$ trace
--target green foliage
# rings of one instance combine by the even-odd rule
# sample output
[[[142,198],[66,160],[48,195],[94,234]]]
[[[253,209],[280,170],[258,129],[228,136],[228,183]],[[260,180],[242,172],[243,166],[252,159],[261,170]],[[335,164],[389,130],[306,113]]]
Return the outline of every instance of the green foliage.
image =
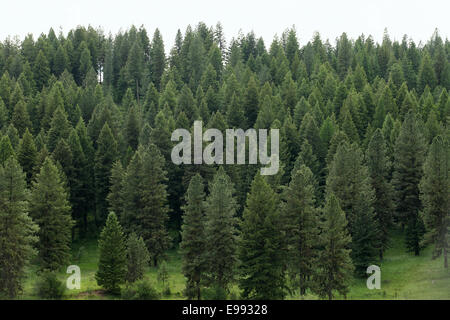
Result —
[[[351,255],[356,273],[362,276],[365,274],[366,268],[374,262],[380,245],[379,240],[379,228],[373,207],[375,198],[375,194],[371,184],[369,173],[367,168],[363,163],[363,156],[358,146],[354,144],[343,143],[338,146],[334,159],[329,168],[329,174],[327,180],[327,193],[333,193],[339,200],[340,206],[345,213],[348,221],[348,227],[353,240],[351,245],[352,251]]]
[[[205,206],[204,202],[205,198],[203,180],[199,174],[197,174],[191,178],[185,197],[186,204],[183,208],[184,212],[181,236],[182,240],[180,244],[180,248],[183,256],[183,265],[182,269],[183,273],[187,279],[186,286],[186,296],[191,299],[195,297],[199,300],[201,296],[200,287],[201,289],[202,274],[205,270],[205,253],[206,243],[204,237],[204,232]]]
[[[207,283],[212,287],[217,286],[227,291],[229,285],[235,277],[234,271],[237,261],[237,224],[236,211],[237,207],[234,195],[234,187],[229,177],[225,172],[222,166],[220,167],[209,186],[209,195],[206,199],[205,208],[205,232],[206,252],[205,256]]]
[[[65,289],[65,284],[57,278],[56,272],[44,271],[40,277],[36,285],[36,295],[42,299],[60,299],[63,297]]]
[[[423,208],[422,215],[427,231],[425,239],[435,245],[433,253],[434,259],[444,254],[444,267],[448,267],[447,255],[449,242],[448,236],[450,224],[449,212],[450,206],[450,188],[449,184],[450,164],[450,147],[448,137],[437,136],[433,141],[430,147],[429,152],[424,164],[424,172],[419,186],[421,199],[423,204]]]
[[[127,249],[127,271],[126,280],[131,283],[143,278],[147,268],[149,264],[150,256],[144,241],[141,236],[139,239],[135,233],[131,233],[128,238],[126,243]]]
[[[37,241],[36,234],[39,228],[36,223],[32,220],[28,214],[28,205],[29,193],[26,187],[25,175],[22,171],[18,162],[11,156],[0,169],[0,277],[0,296],[5,296],[11,298],[15,297],[23,290],[22,281],[26,274],[25,269],[31,259],[36,253],[34,246]]]
[[[312,279],[314,275],[317,264],[318,250],[317,244],[319,232],[318,226],[319,222],[319,212],[316,208],[315,187],[315,179],[313,173],[306,165],[302,165],[298,168],[294,168],[289,186],[285,190],[283,198],[284,202],[282,205],[282,215],[284,222],[284,227],[286,234],[286,239],[288,262],[288,272],[292,283],[295,287],[292,289],[300,289],[300,294],[304,295],[307,289],[311,289],[313,286]]]
[[[341,209],[337,198],[331,192],[327,198],[326,204],[323,211],[323,219],[320,226],[320,230],[319,245],[324,248],[319,252],[317,274],[315,278],[315,283],[314,292],[322,298],[328,298],[330,301],[334,296],[336,291],[342,295],[347,295],[353,269],[353,265],[350,256],[350,251],[348,248],[352,240],[347,230],[347,220],[345,214]]]
[[[380,129],[377,129],[374,133],[369,143],[366,155],[366,162],[368,167],[371,180],[371,184],[375,192],[375,197],[373,205],[376,217],[380,231],[379,235],[380,247],[380,258],[383,258],[383,252],[388,248],[389,242],[389,233],[392,226],[392,219],[394,211],[393,192],[393,188],[389,181],[390,166],[391,166],[390,162],[387,156],[387,148]]]
[[[148,280],[141,280],[131,285],[126,286],[122,291],[121,298],[125,300],[158,300],[160,297],[160,295]]]
[[[57,270],[68,262],[70,256],[70,252],[72,229],[74,222],[71,217],[71,207],[69,201],[64,179],[61,172],[50,158],[46,158],[40,170],[32,184],[31,190],[30,207],[30,215],[40,228],[38,233],[39,237],[38,249],[41,269]]]
[[[110,212],[106,221],[106,224],[101,233],[98,241],[100,254],[98,268],[95,276],[97,283],[111,293],[116,294],[120,292],[120,284],[124,283],[127,272],[126,249],[125,237],[116,215],[112,212]]]
[[[419,195],[419,184],[423,174],[423,164],[425,159],[426,145],[417,120],[414,114],[410,111],[406,116],[395,144],[395,154],[394,169],[392,181],[396,195],[396,218],[407,230],[406,236],[407,246],[408,250],[412,251],[418,256],[421,248],[420,244],[424,230],[422,220],[418,213],[421,207]]]
[[[283,299],[285,295],[285,274],[284,270],[285,258],[283,236],[279,231],[281,227],[280,213],[277,209],[278,203],[278,197],[266,181],[264,177],[257,173],[254,178],[243,215],[243,220],[241,224],[241,238],[239,244],[239,259],[241,264],[239,266],[241,277],[239,281],[239,286],[243,291],[241,296],[245,299],[255,299],[259,300],[276,299]]]

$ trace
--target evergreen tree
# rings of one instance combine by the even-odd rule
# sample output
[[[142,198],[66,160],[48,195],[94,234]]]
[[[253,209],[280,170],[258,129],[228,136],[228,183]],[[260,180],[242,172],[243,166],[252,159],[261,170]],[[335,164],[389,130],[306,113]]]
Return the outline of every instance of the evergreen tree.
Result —
[[[437,258],[443,254],[444,258],[444,267],[448,269],[448,260],[447,256],[449,249],[448,229],[450,226],[450,218],[449,214],[450,210],[450,181],[449,177],[450,171],[450,145],[447,137],[437,136],[433,141],[430,147],[429,152],[423,167],[424,173],[419,186],[420,192],[420,196],[423,206],[422,216],[427,230],[425,237],[426,242],[435,244],[433,252],[433,258]]]
[[[207,281],[210,286],[227,290],[229,285],[234,279],[234,272],[237,260],[237,219],[235,215],[237,207],[234,195],[234,186],[222,167],[220,167],[209,186],[209,195],[206,200],[205,209],[206,214],[205,221],[205,233],[206,251],[205,260],[207,271]]]
[[[126,243],[127,251],[127,271],[126,280],[131,283],[132,283],[143,278],[146,270],[149,264],[150,256],[144,241],[142,237],[138,237],[135,233],[131,233],[128,238]]]
[[[286,232],[288,260],[288,268],[289,274],[296,288],[300,288],[300,294],[304,295],[307,289],[311,289],[313,286],[312,280],[316,269],[318,250],[317,246],[318,236],[319,213],[315,206],[315,177],[309,168],[302,164],[300,167],[293,170],[290,183],[284,194],[284,202],[282,207],[282,211]]]
[[[349,247],[352,240],[347,230],[347,222],[345,214],[339,206],[339,200],[332,193],[328,195],[323,214],[323,220],[320,226],[321,233],[319,239],[319,245],[324,248],[319,252],[317,274],[315,278],[315,285],[314,292],[318,294],[320,298],[328,298],[330,301],[335,295],[336,290],[340,294],[345,296],[349,290],[349,285],[353,270]]]
[[[20,164],[26,174],[26,180],[29,185],[33,176],[36,163],[37,163],[37,150],[33,138],[28,129],[27,128],[20,143],[17,157]]]
[[[106,198],[109,192],[110,187],[110,183],[109,179],[112,166],[117,157],[117,143],[107,123],[106,122],[100,133],[99,138],[97,143],[98,145],[97,151],[95,155],[95,180],[96,202],[96,222],[98,228],[105,222],[107,211],[107,207]]]
[[[143,237],[148,249],[154,265],[165,255],[165,251],[169,248],[170,242],[166,224],[168,219],[168,215],[166,183],[166,172],[164,169],[164,159],[158,149],[153,143],[148,148],[140,147],[133,157],[127,169],[123,184],[123,198],[124,204],[122,212],[121,221],[123,221],[124,229],[128,232],[135,231],[138,235]]]
[[[393,181],[392,181],[396,195],[396,217],[402,226],[406,226],[406,243],[408,251],[413,251],[415,255],[419,255],[421,247],[420,244],[423,234],[423,223],[419,213],[421,206],[419,194],[419,183],[422,177],[423,171],[423,166],[426,150],[426,145],[417,121],[415,115],[410,111],[406,116],[395,144]]]
[[[28,204],[29,194],[26,186],[25,175],[22,171],[19,164],[13,157],[9,157],[4,166],[0,166],[0,274],[0,296],[5,296],[11,298],[15,297],[23,290],[22,281],[25,276],[25,268],[36,253],[34,247],[37,240],[36,234],[39,228],[28,214]]]
[[[127,264],[125,236],[116,216],[113,212],[110,212],[107,218],[105,226],[102,231],[98,242],[100,254],[97,273],[95,275],[97,283],[111,293],[118,293],[120,290],[120,286],[125,280],[127,273]]]
[[[6,161],[7,159],[11,157],[11,156],[16,157],[16,155],[10,141],[9,137],[6,135],[2,137],[0,141],[0,165],[3,165]]]
[[[394,210],[393,195],[393,188],[389,181],[390,166],[390,162],[387,156],[387,148],[380,129],[377,129],[374,133],[369,143],[366,155],[366,161],[371,179],[371,184],[375,192],[375,199],[373,205],[380,232],[380,257],[382,260],[384,251],[388,248],[389,242],[389,233],[392,222],[392,218]]]
[[[30,130],[32,129],[32,124],[28,113],[26,107],[25,103],[21,100],[15,106],[14,111],[12,117],[12,122],[11,122],[18,131],[19,135],[22,136],[27,128]]]
[[[241,277],[239,281],[239,286],[243,291],[241,296],[245,299],[283,299],[285,295],[285,274],[284,270],[285,258],[285,253],[282,249],[284,244],[281,229],[280,213],[277,209],[278,205],[277,196],[270,186],[265,180],[263,176],[257,173],[254,178],[243,215],[243,220],[241,226],[241,239],[239,245],[239,251],[240,269]]]
[[[190,300],[195,297],[199,300],[201,297],[201,285],[203,272],[205,271],[205,249],[206,243],[204,238],[205,198],[203,181],[200,175],[197,174],[191,178],[185,197],[186,205],[182,208],[184,212],[180,247],[183,257],[183,265],[182,267],[183,273],[187,279],[185,294]]]
[[[379,251],[379,229],[373,206],[375,194],[371,184],[369,173],[367,167],[362,164],[363,158],[362,153],[356,144],[343,143],[338,146],[334,159],[330,166],[327,181],[327,194],[333,193],[339,200],[341,208],[346,214],[348,220],[349,230],[352,237],[351,254],[356,274],[362,276],[365,274],[366,268],[374,262]]]
[[[423,56],[418,76],[417,84],[417,88],[419,93],[422,93],[427,85],[429,86],[431,90],[433,90],[437,84],[437,80],[436,76],[435,71],[431,62],[430,56],[426,52],[424,56],[424,58]]]
[[[35,81],[37,90],[41,91],[44,86],[47,85],[48,80],[50,76],[50,70],[48,61],[45,55],[42,50],[40,50],[34,62],[33,76]]]
[[[70,256],[71,236],[71,232],[74,222],[71,217],[71,209],[65,184],[60,171],[49,157],[44,162],[40,170],[32,184],[30,204],[30,214],[33,220],[40,226],[38,250],[39,248],[40,268],[45,269],[56,270],[64,265],[68,260]]]
[[[160,88],[161,78],[165,68],[165,56],[164,45],[162,37],[160,31],[156,29],[153,36],[152,43],[150,49],[150,77],[155,86],[159,90]]]

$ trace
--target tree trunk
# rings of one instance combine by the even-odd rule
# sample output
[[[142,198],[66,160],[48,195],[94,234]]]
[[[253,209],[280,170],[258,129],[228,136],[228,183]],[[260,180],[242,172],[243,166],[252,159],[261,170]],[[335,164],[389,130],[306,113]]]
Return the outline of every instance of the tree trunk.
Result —
[[[446,245],[444,248],[444,267],[447,268],[448,268],[448,259],[447,254],[448,250]]]

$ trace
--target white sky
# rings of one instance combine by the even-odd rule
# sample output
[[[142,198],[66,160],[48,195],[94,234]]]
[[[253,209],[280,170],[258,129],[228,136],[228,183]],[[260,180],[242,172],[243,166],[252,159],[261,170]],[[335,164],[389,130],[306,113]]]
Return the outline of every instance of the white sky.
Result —
[[[80,25],[97,27],[101,26],[107,34],[127,29],[133,24],[137,26],[144,25],[151,37],[157,26],[162,33],[166,49],[172,47],[177,29],[180,28],[183,34],[187,25],[196,26],[199,21],[205,22],[208,26],[215,25],[218,21],[222,23],[227,41],[238,34],[240,28],[244,34],[253,30],[257,37],[262,36],[268,48],[275,34],[280,35],[287,28],[295,25],[302,46],[311,39],[314,31],[319,31],[323,40],[330,39],[331,43],[344,31],[354,39],[362,33],[373,36],[376,41],[381,40],[385,26],[392,39],[400,40],[405,33],[417,42],[426,42],[437,26],[443,39],[449,36],[450,26],[450,0],[379,0],[375,1],[351,0],[313,0],[305,1],[283,0],[261,0],[257,1],[241,0],[170,0],[160,1],[150,0],[146,1],[128,0],[124,1],[102,0],[44,0],[40,1],[10,0],[2,5],[2,13],[0,17],[0,40],[17,35],[22,39],[28,33],[33,33],[36,39],[42,32],[47,33],[52,26],[57,34],[61,28],[65,35],[70,29]]]

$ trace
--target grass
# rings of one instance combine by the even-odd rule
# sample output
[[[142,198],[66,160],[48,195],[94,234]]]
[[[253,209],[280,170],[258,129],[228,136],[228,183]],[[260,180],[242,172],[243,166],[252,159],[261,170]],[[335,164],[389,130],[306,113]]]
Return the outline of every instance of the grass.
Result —
[[[445,270],[443,266],[443,257],[435,260],[431,259],[432,248],[428,247],[418,257],[406,252],[402,234],[397,231],[392,234],[392,246],[386,253],[383,262],[379,263],[381,270],[381,289],[368,290],[366,286],[366,278],[353,280],[347,299],[450,299],[450,270]],[[98,259],[98,249],[96,240],[76,242],[73,247],[72,259],[71,263],[79,266],[81,270],[81,290],[66,290],[64,299],[118,299],[119,297],[105,294],[97,284],[95,278]],[[176,249],[168,251],[167,265],[171,295],[162,297],[162,299],[184,299],[182,294],[185,284],[185,279],[181,272],[181,257]],[[24,292],[20,299],[39,299],[34,293],[35,284],[38,279],[37,266],[31,266],[27,272],[27,278],[24,284]],[[146,276],[153,284],[157,291],[162,292],[164,286],[157,281],[157,267],[149,267]],[[239,290],[235,284],[231,289],[235,297],[239,297]],[[59,274],[59,278],[65,282],[68,276],[63,270]],[[308,294],[303,299],[318,299],[314,295]],[[288,299],[300,299],[299,295],[288,296]]]

